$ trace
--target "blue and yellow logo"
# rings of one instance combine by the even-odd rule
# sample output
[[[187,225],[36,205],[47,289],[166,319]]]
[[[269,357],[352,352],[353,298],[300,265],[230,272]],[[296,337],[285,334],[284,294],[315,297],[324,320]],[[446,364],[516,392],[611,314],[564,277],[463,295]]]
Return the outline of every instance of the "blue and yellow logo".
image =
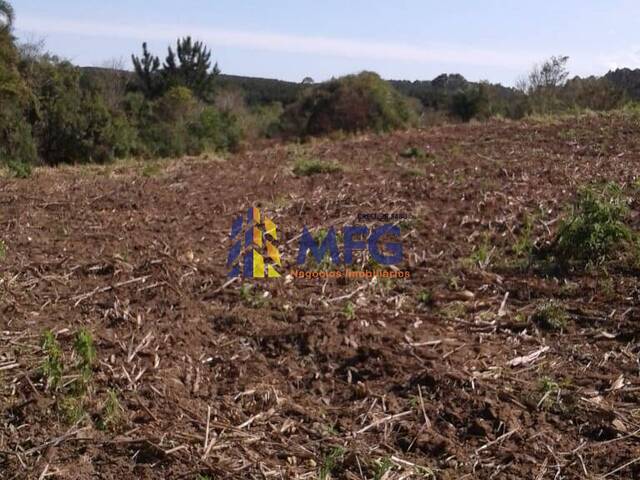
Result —
[[[232,242],[227,261],[227,268],[231,268],[228,277],[232,278],[240,276],[247,278],[276,278],[281,277],[275,267],[281,267],[281,259],[279,251],[273,242],[277,240],[277,227],[271,219],[265,216],[261,220],[261,214],[259,208],[249,207],[245,223],[242,214],[233,220],[230,237]]]

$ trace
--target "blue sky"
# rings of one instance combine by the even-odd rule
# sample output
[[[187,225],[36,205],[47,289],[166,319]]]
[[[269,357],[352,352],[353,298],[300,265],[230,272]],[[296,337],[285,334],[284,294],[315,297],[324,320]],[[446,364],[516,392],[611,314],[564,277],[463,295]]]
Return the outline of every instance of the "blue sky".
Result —
[[[219,0],[113,0],[108,2],[91,0],[13,0],[17,15],[16,34],[22,40],[44,39],[49,50],[82,65],[100,65],[109,59],[122,58],[129,64],[130,53],[139,53],[143,39],[162,58],[168,44],[180,36],[191,34],[209,44],[223,73],[276,78],[298,81],[307,76],[319,80],[363,70],[378,71],[385,79],[431,79],[441,73],[461,73],[471,80],[486,79],[511,85],[536,62],[555,54],[569,55],[571,74],[601,74],[614,67],[640,67],[640,3],[636,0],[540,0],[536,1],[460,0],[295,0]]]

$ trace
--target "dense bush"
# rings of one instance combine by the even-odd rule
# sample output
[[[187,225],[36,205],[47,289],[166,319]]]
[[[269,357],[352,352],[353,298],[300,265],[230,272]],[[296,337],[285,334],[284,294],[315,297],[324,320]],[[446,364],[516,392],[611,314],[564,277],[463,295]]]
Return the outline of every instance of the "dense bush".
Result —
[[[596,111],[606,111],[622,107],[626,103],[627,99],[625,93],[620,89],[614,86],[610,81],[605,78],[599,78],[591,77],[583,79],[577,77],[568,81],[562,89],[560,93],[565,105],[573,106],[579,109],[588,109]]]
[[[32,99],[29,91],[18,70],[19,56],[8,30],[5,28],[0,30],[0,164],[10,165],[14,170],[19,169],[21,165],[32,163],[36,160],[36,149],[30,126],[25,115],[29,108]]]
[[[386,131],[408,126],[415,115],[406,99],[375,73],[364,72],[357,75],[351,75],[323,83],[303,91],[300,99],[286,110],[283,119],[283,128],[286,133],[300,135],[319,135],[334,131],[355,132],[367,130]]]
[[[149,102],[134,95],[129,97],[130,108],[136,112],[142,141],[148,155],[164,157],[201,154],[203,151],[236,148],[240,142],[241,132],[233,114],[221,111],[198,100],[188,88],[181,86],[172,88],[156,101]]]
[[[99,91],[81,87],[81,71],[69,63],[44,56],[29,66],[29,75],[27,79],[34,94],[33,123],[40,156],[47,164],[94,162],[105,162],[110,160],[118,153],[122,156],[130,154],[123,136],[125,121],[122,117],[116,122],[112,113],[107,107]]]
[[[489,113],[489,100],[488,95],[483,85],[472,87],[464,91],[460,91],[453,95],[450,106],[450,113],[455,117],[465,122],[470,120],[475,117],[486,117]]]
[[[607,184],[600,188],[586,188],[581,191],[571,212],[561,224],[551,245],[542,251],[545,255],[553,257],[558,265],[565,268],[574,264],[582,266],[589,264],[600,264],[613,256],[628,252],[636,254],[638,246],[638,237],[625,223],[629,214],[628,204],[619,186],[612,184]]]

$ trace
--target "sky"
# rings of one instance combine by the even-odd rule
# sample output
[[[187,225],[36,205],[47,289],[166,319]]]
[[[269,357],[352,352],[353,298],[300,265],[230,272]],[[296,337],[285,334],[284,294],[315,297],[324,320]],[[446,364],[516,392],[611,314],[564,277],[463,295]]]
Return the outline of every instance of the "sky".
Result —
[[[460,73],[471,80],[487,80],[512,85],[535,64],[553,55],[569,55],[571,75],[600,75],[613,68],[640,67],[640,2],[633,0],[541,0],[534,1],[482,0],[203,0],[102,0],[12,0],[16,15],[15,35],[22,41],[44,40],[48,50],[83,66],[99,66],[120,58],[130,69],[130,54],[140,54],[142,41],[147,41],[152,52],[164,58],[167,46],[179,37],[190,35],[205,42],[210,48],[223,73],[299,81],[309,76],[317,81],[364,70],[372,70],[389,79],[429,80],[442,73]]]

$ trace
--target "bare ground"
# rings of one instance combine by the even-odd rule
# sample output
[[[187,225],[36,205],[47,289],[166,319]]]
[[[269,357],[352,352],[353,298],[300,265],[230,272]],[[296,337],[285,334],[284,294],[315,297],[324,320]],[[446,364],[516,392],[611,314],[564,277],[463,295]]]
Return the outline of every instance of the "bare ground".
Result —
[[[275,145],[221,158],[42,169],[28,180],[0,179],[0,234],[7,252],[0,264],[0,478],[127,479],[228,478],[469,479],[636,478],[640,476],[639,271],[632,265],[620,264],[559,276],[529,268],[517,252],[527,218],[532,219],[531,241],[547,242],[579,187],[595,180],[612,180],[637,193],[640,158],[640,131],[637,119],[613,115],[518,123],[499,122],[322,141],[300,146]],[[354,223],[358,212],[407,213],[412,219],[401,223],[408,280],[381,281],[257,280],[225,284],[231,220],[250,206],[259,206],[277,222],[286,271],[293,268],[301,226],[326,228]],[[91,333],[98,356],[83,393],[78,391],[79,371],[73,338],[82,327]],[[63,376],[59,386],[48,385],[42,366],[49,357],[42,348],[42,334],[51,329],[62,347]],[[568,313],[568,323],[557,330],[543,330],[530,319],[541,302],[554,298]],[[298,158],[315,158],[342,163],[343,172],[297,177],[291,171]],[[634,229],[638,229],[638,198],[633,199]],[[399,155],[413,146],[420,150],[417,158]]]

